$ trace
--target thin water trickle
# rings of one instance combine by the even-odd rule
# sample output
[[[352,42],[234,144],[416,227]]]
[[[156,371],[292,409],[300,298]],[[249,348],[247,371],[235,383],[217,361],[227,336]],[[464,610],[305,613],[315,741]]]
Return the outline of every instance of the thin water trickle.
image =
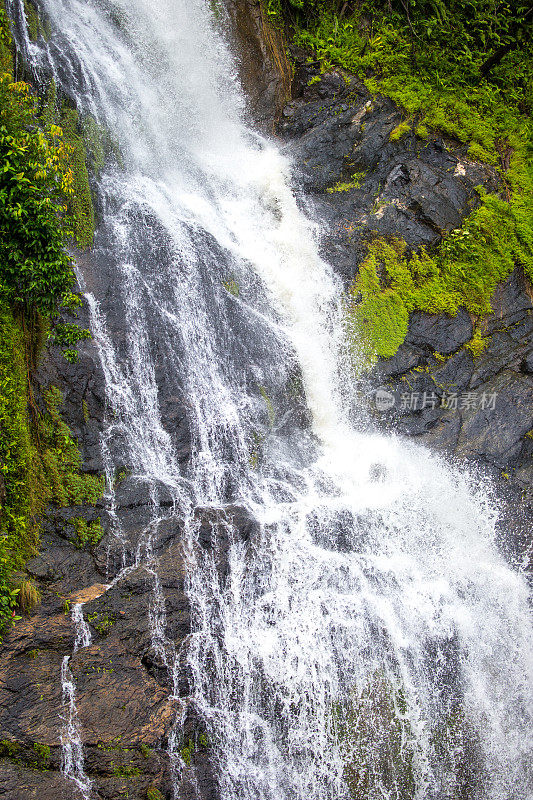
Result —
[[[107,382],[108,422],[103,444],[109,476],[126,463],[135,477],[152,486],[165,486],[182,520],[194,630],[179,663],[186,665],[194,704],[207,729],[222,800],[452,800],[460,796],[485,800],[531,800],[532,642],[525,581],[508,567],[494,545],[495,507],[476,475],[453,469],[421,447],[373,432],[360,417],[356,428],[351,421],[356,399],[345,364],[339,281],[318,254],[319,228],[299,210],[291,186],[291,166],[274,145],[251,132],[243,121],[244,107],[231,56],[208,0],[42,0],[54,31],[49,43],[30,44],[21,26],[19,41],[38,74],[52,76],[76,101],[81,114],[92,114],[120,146],[124,168],[109,163],[98,181],[102,214],[91,259],[82,270],[95,336]],[[164,602],[152,550],[130,539],[117,508],[111,507],[123,566],[143,558],[154,577],[150,617],[154,646],[177,670],[177,657],[163,637]],[[221,570],[213,551],[198,547],[200,509],[229,509],[241,507],[257,524],[247,545],[227,514],[228,564]],[[169,738],[176,788],[185,766],[179,756],[181,717]],[[156,501],[144,541],[157,544],[158,507]],[[65,744],[75,753],[80,729],[75,721]],[[10,7],[21,17],[22,0],[9,0]],[[67,706],[75,709],[74,694],[66,693]],[[68,768],[82,782],[84,771]],[[70,685],[67,660],[63,680]]]
[[[81,730],[76,702],[76,686],[69,664],[71,656],[64,656],[61,667],[62,707],[62,729],[61,734],[62,756],[62,771],[66,778],[76,786],[83,800],[90,800],[92,788],[92,783],[86,774],[84,768],[84,757]],[[87,623],[84,618],[81,603],[75,603],[72,609],[72,618],[75,634],[73,653],[77,652],[80,648],[89,646],[91,642],[91,634]]]

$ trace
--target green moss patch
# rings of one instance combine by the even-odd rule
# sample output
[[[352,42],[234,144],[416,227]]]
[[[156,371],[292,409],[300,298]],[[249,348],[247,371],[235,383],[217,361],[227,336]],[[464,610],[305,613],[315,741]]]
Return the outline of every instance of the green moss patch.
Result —
[[[451,232],[432,254],[423,247],[418,254],[409,252],[401,239],[377,239],[368,244],[368,253],[350,290],[347,306],[348,326],[352,334],[361,333],[366,347],[382,357],[393,356],[407,334],[406,314],[416,310],[432,313],[446,313],[454,317],[461,307],[476,317],[484,317],[491,312],[491,298],[498,283],[506,279],[517,264],[522,266],[528,279],[533,280],[533,212],[532,195],[527,184],[531,181],[529,169],[511,169],[508,174],[509,185],[513,188],[509,202],[494,194],[482,194],[482,205],[469,216],[461,228]],[[472,344],[472,352],[480,353],[478,337]]]
[[[353,175],[352,179],[348,182],[344,182],[340,181],[333,186],[326,189],[326,192],[330,194],[342,192],[347,192],[356,189],[360,188],[365,175],[364,171]]]
[[[95,224],[95,217],[86,158],[86,151],[76,109],[65,107],[61,115],[61,125],[66,143],[70,149],[70,161],[72,166],[73,180],[73,193],[70,199],[70,209],[74,222],[74,226],[77,243],[81,247],[89,247],[93,243]]]
[[[364,349],[385,357],[393,355],[406,334],[406,314],[414,310],[455,315],[461,307],[480,318],[491,312],[490,299],[498,282],[505,280],[516,265],[522,266],[528,279],[533,281],[533,121],[533,66],[531,36],[518,7],[512,14],[476,2],[476,12],[466,11],[462,4],[424,6],[413,2],[408,20],[404,4],[378,2],[360,3],[352,15],[335,15],[333,3],[304,0],[299,4],[277,3],[294,24],[296,43],[309,49],[325,71],[340,67],[359,77],[371,93],[388,96],[410,115],[391,132],[390,141],[397,141],[413,128],[418,139],[427,140],[436,130],[468,146],[468,158],[494,166],[502,177],[500,194],[481,194],[481,205],[458,230],[451,232],[437,249],[410,254],[400,242],[378,240],[371,242],[360,273],[350,291],[347,304],[347,327],[351,336],[362,336]],[[498,42],[504,42],[504,57],[487,70],[487,50],[497,52]],[[479,355],[482,342],[478,334],[468,348]]]
[[[407,121],[403,121],[393,129],[389,136],[389,141],[393,142],[398,141],[410,132],[411,128],[411,124]]]
[[[0,628],[15,617],[19,590],[12,582],[13,572],[22,568],[26,560],[36,553],[39,539],[39,520],[48,504],[66,505],[94,505],[101,497],[105,488],[104,476],[80,474],[81,458],[78,447],[59,411],[63,398],[58,389],[50,389],[45,395],[45,409],[39,408],[33,397],[28,371],[28,361],[31,339],[23,317],[15,317],[9,305],[0,299],[0,486],[1,492],[0,537]],[[89,523],[80,531],[83,544],[95,544],[103,534],[99,523]]]
[[[332,716],[333,734],[341,750],[345,767],[344,776],[352,800],[366,800],[377,792],[401,800],[411,800],[415,795],[414,757],[415,753],[414,740],[407,715],[407,706],[403,689],[395,684],[380,669],[376,671],[361,690],[355,689],[346,700],[334,706]]]

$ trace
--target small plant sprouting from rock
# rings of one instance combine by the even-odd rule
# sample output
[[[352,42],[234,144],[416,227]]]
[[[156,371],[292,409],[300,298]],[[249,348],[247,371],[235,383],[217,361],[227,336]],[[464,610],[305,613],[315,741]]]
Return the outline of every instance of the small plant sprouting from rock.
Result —
[[[23,580],[20,584],[17,599],[18,605],[22,612],[29,614],[41,601],[41,595],[38,589],[32,580]]]
[[[240,288],[238,283],[234,277],[232,276],[222,282],[223,288],[230,294],[235,297],[239,297],[240,292]]]
[[[146,744],[145,743],[141,743],[140,745],[140,749],[143,756],[143,757],[147,759],[150,758],[153,752],[151,748]]]
[[[365,176],[365,172],[359,172],[354,174],[349,182],[337,182],[334,186],[326,188],[326,192],[330,194],[337,193],[347,192],[356,189],[360,188],[363,180]]]
[[[115,471],[113,483],[114,488],[131,475],[131,469],[124,466],[122,467],[117,467]]]
[[[16,760],[20,753],[20,745],[16,742],[11,741],[7,739],[2,739],[0,742],[0,758],[6,758],[10,760]]]
[[[99,741],[97,744],[97,748],[106,752],[117,751],[125,751],[125,748],[121,744],[121,737],[116,735],[112,740],[108,741]]]
[[[187,766],[190,766],[195,750],[195,745],[192,739],[189,739],[187,744],[182,747],[180,751],[180,754],[183,761]]]
[[[115,622],[114,616],[109,614],[106,612],[96,612],[88,615],[88,620],[101,636],[106,636],[109,632]]]
[[[141,773],[141,769],[130,764],[126,765],[116,765],[115,762],[111,762],[111,767],[113,771],[113,774],[115,777],[126,778],[138,777]]]
[[[37,756],[38,762],[38,769],[45,769],[47,766],[50,759],[50,747],[47,745],[35,742],[33,748]]]
[[[209,747],[209,737],[204,733],[197,735],[196,740],[189,738],[187,743],[181,748],[180,753],[182,759],[187,766],[191,765],[193,757],[198,748],[198,747],[205,748]]]
[[[146,795],[147,800],[164,800],[164,797],[159,790],[155,787],[151,786],[152,787],[148,787]]]

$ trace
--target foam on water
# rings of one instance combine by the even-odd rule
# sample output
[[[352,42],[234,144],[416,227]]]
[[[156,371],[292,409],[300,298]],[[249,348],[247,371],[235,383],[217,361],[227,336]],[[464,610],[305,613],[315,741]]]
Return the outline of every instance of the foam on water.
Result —
[[[43,0],[54,31],[50,43],[31,44],[20,22],[19,43],[39,75],[50,75],[118,141],[125,168],[107,166],[99,181],[102,217],[90,266],[81,268],[106,379],[110,414],[103,444],[108,472],[127,462],[137,477],[169,491],[184,523],[194,633],[178,655],[163,638],[164,603],[152,546],[157,544],[157,496],[147,546],[136,554],[153,573],[154,597],[151,613],[154,648],[190,675],[192,701],[206,725],[223,800],[339,800],[343,798],[528,800],[531,796],[532,642],[525,580],[507,566],[494,544],[495,506],[475,475],[452,468],[424,449],[352,421],[356,399],[345,363],[340,283],[318,254],[319,227],[300,210],[292,189],[290,164],[274,145],[248,130],[232,57],[225,42],[223,14],[216,19],[207,0]],[[224,508],[237,503],[255,517],[258,529],[248,545],[230,528],[229,570],[222,576],[213,553],[198,547],[198,508]],[[177,439],[162,410],[168,396],[180,398],[187,410],[191,459],[181,459]],[[303,424],[286,397],[294,372],[300,374],[312,427]],[[176,785],[188,767],[179,756],[180,717],[169,740]],[[62,677],[75,750],[78,736],[67,662]],[[129,544],[116,511],[116,537],[125,555]],[[64,769],[84,789],[83,764]],[[12,13],[22,20],[23,0],[8,0]],[[223,288],[230,279],[240,288],[236,297]]]

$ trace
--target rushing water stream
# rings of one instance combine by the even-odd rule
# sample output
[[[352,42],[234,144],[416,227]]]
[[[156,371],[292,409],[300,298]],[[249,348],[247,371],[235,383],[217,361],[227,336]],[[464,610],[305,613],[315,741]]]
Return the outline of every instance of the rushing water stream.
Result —
[[[38,74],[51,77],[118,142],[125,168],[106,166],[99,179],[100,222],[91,263],[81,272],[106,379],[110,413],[103,445],[110,476],[123,463],[151,487],[154,512],[142,541],[130,541],[117,512],[115,535],[123,566],[145,560],[155,581],[151,616],[154,644],[177,672],[179,662],[190,673],[194,703],[207,727],[223,800],[453,800],[531,800],[532,642],[525,581],[508,567],[494,546],[495,509],[473,475],[455,471],[420,447],[372,432],[358,411],[343,353],[339,281],[318,254],[319,229],[300,211],[291,186],[291,167],[276,147],[245,126],[243,101],[222,29],[223,21],[206,0],[42,0],[54,32],[48,43],[31,44],[23,27],[23,0],[9,0],[21,49]],[[158,496],[169,493],[184,525],[194,631],[180,655],[164,639],[164,601],[157,577]],[[62,678],[74,740],[67,744],[65,771],[89,797],[91,788],[82,768],[74,688],[66,660]],[[226,509],[227,565],[221,570],[222,546],[197,548],[199,509]],[[168,424],[162,410],[173,397],[185,398],[187,442]],[[236,507],[255,521],[248,542],[232,522]],[[170,747],[176,775],[188,769],[172,736]],[[302,411],[298,395],[304,395],[311,422]]]

